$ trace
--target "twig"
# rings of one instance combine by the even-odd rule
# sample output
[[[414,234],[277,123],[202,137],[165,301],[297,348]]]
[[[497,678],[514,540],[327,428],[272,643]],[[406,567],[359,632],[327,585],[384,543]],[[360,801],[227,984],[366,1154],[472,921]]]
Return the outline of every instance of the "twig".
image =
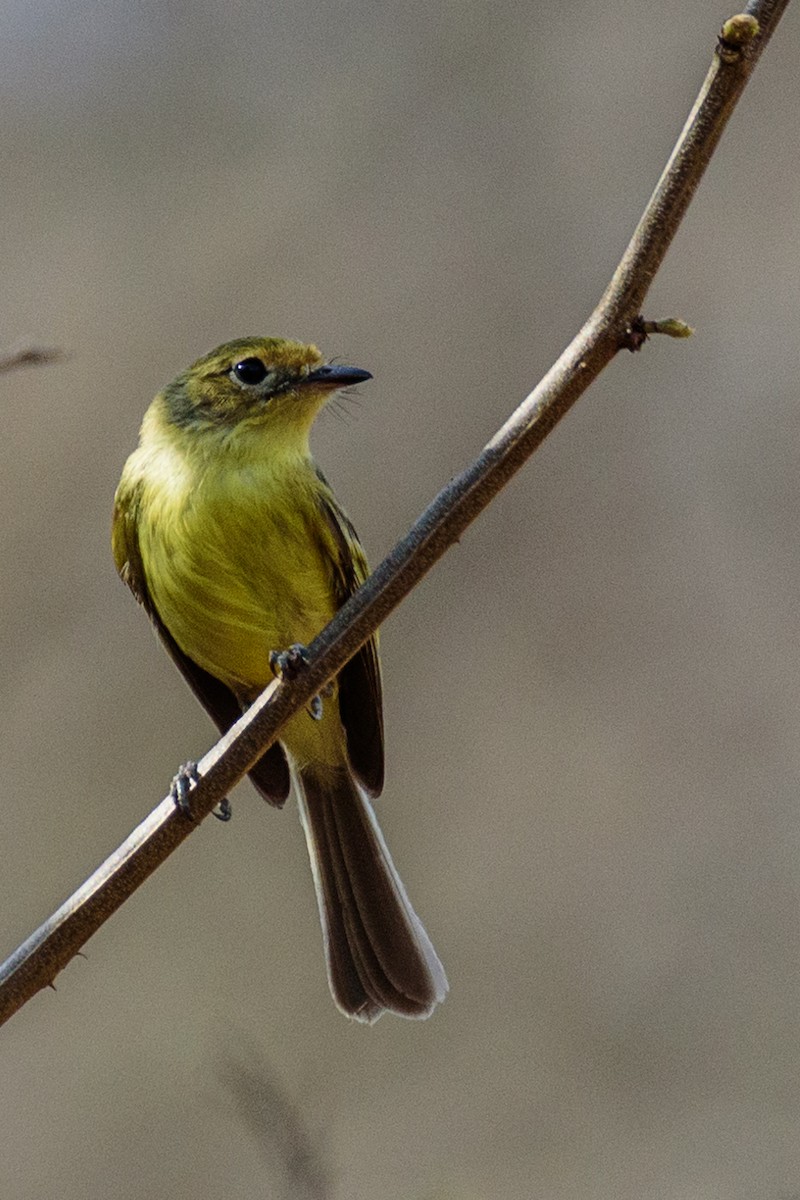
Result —
[[[245,1055],[229,1050],[220,1063],[217,1073],[233,1100],[240,1116],[256,1140],[272,1172],[282,1176],[292,1200],[328,1200],[332,1195],[331,1170],[326,1158],[321,1138],[314,1135],[305,1122],[302,1108],[295,1103],[273,1073],[268,1063],[259,1050],[248,1047]]]
[[[0,373],[9,371],[26,366],[48,365],[63,361],[66,356],[61,349],[48,347],[24,346],[0,352]]]
[[[309,647],[309,667],[291,682],[273,682],[240,721],[199,763],[200,780],[190,794],[197,821],[205,817],[276,738],[285,722],[323,688],[510,479],[619,350],[641,336],[641,305],[757,60],[787,6],[788,0],[752,2],[746,12],[726,23],[703,87],[628,247],[598,307],[555,364],[474,462],[442,490],[411,530]],[[117,851],[0,968],[0,1022],[4,1021],[37,991],[48,985],[91,935],[197,826],[165,798]]]

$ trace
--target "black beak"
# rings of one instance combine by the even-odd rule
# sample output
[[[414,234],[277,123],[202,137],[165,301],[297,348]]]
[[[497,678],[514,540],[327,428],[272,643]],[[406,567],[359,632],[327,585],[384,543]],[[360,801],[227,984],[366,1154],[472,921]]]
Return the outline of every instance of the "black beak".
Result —
[[[372,379],[371,373],[359,368],[341,365],[323,365],[310,372],[300,383],[339,389]]]

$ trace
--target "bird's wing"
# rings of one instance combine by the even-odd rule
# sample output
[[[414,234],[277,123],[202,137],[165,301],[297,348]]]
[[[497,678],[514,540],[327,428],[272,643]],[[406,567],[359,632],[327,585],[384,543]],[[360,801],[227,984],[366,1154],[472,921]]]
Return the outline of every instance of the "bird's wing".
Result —
[[[345,729],[350,763],[359,780],[372,797],[382,792],[384,777],[384,751],[381,674],[376,634],[351,658],[339,675],[339,702],[341,718]],[[339,608],[353,594],[369,575],[367,561],[353,525],[337,503],[324,477],[319,474],[324,486],[319,501],[332,540],[328,550],[334,565],[334,584]]]
[[[115,505],[112,527],[112,548],[118,573],[145,609],[169,655],[222,733],[226,732],[242,716],[242,708],[235,696],[220,680],[204,670],[181,650],[162,621],[149,592],[137,534],[138,500],[135,493],[126,496],[123,504],[119,499]],[[249,772],[249,777],[263,798],[273,805],[282,806],[290,792],[290,777],[288,764],[281,745],[275,742]]]

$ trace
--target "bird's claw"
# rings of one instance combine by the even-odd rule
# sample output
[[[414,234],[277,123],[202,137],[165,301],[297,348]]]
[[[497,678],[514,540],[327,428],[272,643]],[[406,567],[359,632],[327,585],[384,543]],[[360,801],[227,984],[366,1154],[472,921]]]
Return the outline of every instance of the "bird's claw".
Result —
[[[194,820],[189,799],[191,791],[199,780],[200,776],[196,762],[191,761],[181,765],[178,771],[171,781],[170,790],[170,795],[177,808],[189,819]]]
[[[230,802],[226,796],[219,803],[212,811],[212,815],[217,819],[225,823],[231,820],[232,816],[232,807]]]
[[[294,643],[287,650],[270,652],[269,660],[270,667],[276,677],[282,681],[290,681],[297,678],[308,666],[309,660],[308,650],[303,644]],[[307,711],[314,721],[320,721],[323,716],[323,704],[321,695],[317,695],[312,698],[307,707]],[[323,694],[330,694],[326,687]]]
[[[274,675],[280,680],[287,681],[295,679],[308,665],[309,657],[307,648],[303,644],[295,643],[285,650],[281,651],[271,651],[269,657],[269,665]]]
[[[190,761],[182,765],[172,780],[170,788],[170,795],[177,808],[189,819],[194,821],[195,817],[189,799],[191,792],[200,779],[197,763]],[[214,816],[221,821],[226,822],[230,820],[232,815],[232,808],[229,800],[225,796],[212,811]]]

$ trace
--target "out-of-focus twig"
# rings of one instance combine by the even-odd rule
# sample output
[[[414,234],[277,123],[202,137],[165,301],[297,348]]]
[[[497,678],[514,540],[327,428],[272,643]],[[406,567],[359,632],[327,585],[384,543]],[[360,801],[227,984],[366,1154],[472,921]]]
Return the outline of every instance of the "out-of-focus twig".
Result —
[[[273,681],[248,712],[199,763],[199,781],[190,794],[196,822],[189,819],[167,797],[104,864],[0,967],[0,1022],[5,1021],[37,991],[48,985],[91,935],[167,857],[212,810],[278,736],[285,722],[319,693],[518,470],[621,348],[635,348],[642,304],[758,58],[790,0],[753,0],[746,12],[728,20],[716,45],[710,70],[668,162],[608,288],[586,323],[536,388],[525,399],[471,465],[446,485],[405,537],[309,647],[308,667],[292,681]]]
[[[0,373],[27,366],[51,365],[65,360],[66,356],[61,349],[50,347],[25,346],[0,351]]]
[[[239,1114],[255,1138],[271,1172],[280,1175],[285,1185],[281,1190],[293,1200],[329,1200],[332,1194],[331,1171],[326,1161],[320,1138],[312,1135],[302,1111],[279,1082],[260,1053],[252,1050],[245,1056],[228,1053],[218,1068],[218,1075],[233,1099]]]

